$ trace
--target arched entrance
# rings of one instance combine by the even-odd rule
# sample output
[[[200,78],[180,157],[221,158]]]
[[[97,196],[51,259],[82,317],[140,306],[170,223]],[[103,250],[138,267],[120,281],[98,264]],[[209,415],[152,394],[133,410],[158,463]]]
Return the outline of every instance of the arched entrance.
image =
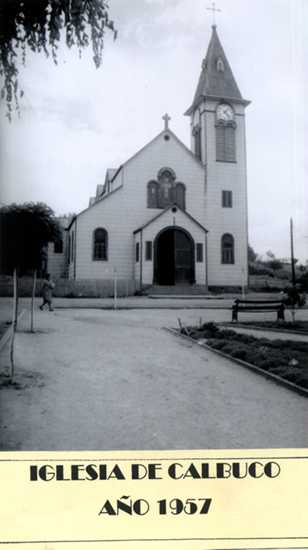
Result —
[[[182,228],[174,227],[170,227],[161,231],[155,239],[154,248],[154,283],[160,285],[193,284],[195,281],[195,269],[194,246],[194,242],[190,234]]]

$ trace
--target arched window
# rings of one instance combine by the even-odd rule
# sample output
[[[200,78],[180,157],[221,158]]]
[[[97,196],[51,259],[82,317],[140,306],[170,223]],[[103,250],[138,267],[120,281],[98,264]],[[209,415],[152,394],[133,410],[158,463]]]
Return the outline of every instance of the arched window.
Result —
[[[199,124],[195,126],[193,130],[194,142],[194,148],[196,157],[200,160],[202,159],[202,152],[201,131],[201,127]]]
[[[225,234],[222,236],[221,243],[221,260],[222,264],[234,264],[234,237],[230,234]]]
[[[152,181],[148,183],[147,194],[147,198],[148,208],[158,208],[158,184],[156,181]]]
[[[178,183],[176,184],[175,195],[175,202],[180,209],[185,210],[185,191],[186,193],[185,185],[182,183]]]
[[[93,260],[98,261],[108,261],[108,235],[107,231],[103,228],[98,228],[94,231],[93,238]]]
[[[225,68],[224,63],[221,57],[219,57],[217,61],[217,71],[220,72],[224,72]]]
[[[173,170],[169,168],[164,168],[159,171],[158,175],[159,187],[159,208],[166,208],[174,202],[174,184],[176,176]]]
[[[158,175],[158,180],[161,182],[166,181],[164,180],[171,181],[175,181],[176,177],[175,171],[168,167],[159,170]]]
[[[147,208],[153,208],[164,209],[176,203],[181,209],[185,210],[185,199],[186,189],[184,184],[176,181],[176,173],[170,168],[162,168],[158,173],[157,180],[151,180],[147,185]]]

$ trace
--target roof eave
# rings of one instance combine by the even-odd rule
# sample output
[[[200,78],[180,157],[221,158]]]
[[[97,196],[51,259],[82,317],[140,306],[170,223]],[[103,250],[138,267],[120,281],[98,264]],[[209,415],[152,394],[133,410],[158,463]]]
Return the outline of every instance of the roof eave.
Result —
[[[164,214],[170,210],[175,207],[190,219],[197,225],[207,234],[210,232],[201,224],[190,214],[185,210],[184,210],[175,203],[174,203],[170,205],[169,205],[155,216],[149,220],[142,226],[135,230],[133,233],[135,235],[142,231],[147,227],[150,225]]]
[[[224,96],[206,95],[207,96],[203,95],[198,97],[200,98],[192,104],[189,108],[184,114],[184,116],[191,116],[191,115],[196,108],[204,101],[209,100],[219,101],[223,101],[235,103],[243,105],[246,107],[250,105],[252,101],[241,98],[237,98]]]
[[[65,229],[65,231],[69,231],[71,228],[73,224],[76,220],[78,215],[74,215],[71,220],[69,224]]]

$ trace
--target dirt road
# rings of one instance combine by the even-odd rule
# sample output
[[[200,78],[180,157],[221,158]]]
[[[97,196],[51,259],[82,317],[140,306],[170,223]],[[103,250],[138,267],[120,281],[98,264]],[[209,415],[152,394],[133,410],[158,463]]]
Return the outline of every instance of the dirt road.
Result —
[[[188,323],[196,322],[202,316],[203,320],[225,320],[225,311],[123,310],[119,311],[82,310],[57,310],[53,313],[37,312],[37,321],[40,331],[33,335],[21,331],[17,336],[17,380],[19,388],[1,389],[0,417],[1,450],[64,450],[226,448],[308,447],[308,400],[212,353],[175,337],[163,330],[162,326],[176,326],[178,316]],[[21,328],[25,327],[28,321],[26,314],[22,319]]]

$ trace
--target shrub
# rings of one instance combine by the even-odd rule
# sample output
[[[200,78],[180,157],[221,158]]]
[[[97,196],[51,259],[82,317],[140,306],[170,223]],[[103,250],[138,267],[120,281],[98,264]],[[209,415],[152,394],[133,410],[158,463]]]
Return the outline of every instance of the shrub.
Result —
[[[286,372],[285,377],[286,379],[294,383],[298,383],[298,382],[301,377],[301,370],[299,369],[294,369],[290,370],[290,369]]]
[[[308,388],[308,373],[304,373],[298,374],[296,382],[297,382],[297,384],[305,388]]]
[[[304,291],[308,291],[308,272],[306,272],[298,278],[298,282],[300,285],[302,290]]]
[[[231,356],[235,358],[241,359],[242,360],[246,360],[247,356],[247,350],[243,347],[239,347],[234,349],[231,351]]]
[[[220,350],[224,347],[225,343],[223,340],[215,339],[209,339],[207,342],[207,344],[215,349]]]
[[[258,362],[258,366],[263,369],[268,371],[272,371],[275,368],[279,368],[281,365],[281,360],[277,358],[267,358],[263,359]]]
[[[252,275],[261,275],[265,276],[274,277],[274,273],[273,269],[264,265],[263,263],[259,262],[254,263],[250,262],[249,263],[249,274]]]
[[[208,323],[204,323],[201,327],[200,330],[209,332],[213,333],[213,334],[218,332],[220,330],[214,322],[206,322]]]
[[[224,344],[221,349],[224,353],[231,355],[234,350],[234,346],[233,344],[229,342],[224,341],[223,340]]]
[[[216,336],[222,339],[233,340],[235,336],[236,337],[238,333],[235,332],[235,331],[227,329],[222,329],[218,332],[220,333]]]

